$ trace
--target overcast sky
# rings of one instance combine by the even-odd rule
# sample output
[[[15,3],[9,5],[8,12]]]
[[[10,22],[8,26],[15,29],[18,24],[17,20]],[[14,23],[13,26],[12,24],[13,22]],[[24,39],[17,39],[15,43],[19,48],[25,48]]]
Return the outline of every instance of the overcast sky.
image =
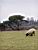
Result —
[[[0,0],[0,21],[4,21],[2,20],[7,19],[10,14],[17,13],[24,14],[26,18],[27,17],[29,16],[30,17],[35,17],[33,18],[38,19],[38,0]]]

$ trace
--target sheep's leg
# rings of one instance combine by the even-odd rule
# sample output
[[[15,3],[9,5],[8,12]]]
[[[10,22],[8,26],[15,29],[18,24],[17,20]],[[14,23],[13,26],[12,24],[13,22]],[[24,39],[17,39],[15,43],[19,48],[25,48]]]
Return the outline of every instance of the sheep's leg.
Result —
[[[31,33],[29,33],[29,36],[31,36]]]
[[[35,32],[33,31],[34,36],[35,36]]]
[[[33,35],[35,36],[35,32]]]

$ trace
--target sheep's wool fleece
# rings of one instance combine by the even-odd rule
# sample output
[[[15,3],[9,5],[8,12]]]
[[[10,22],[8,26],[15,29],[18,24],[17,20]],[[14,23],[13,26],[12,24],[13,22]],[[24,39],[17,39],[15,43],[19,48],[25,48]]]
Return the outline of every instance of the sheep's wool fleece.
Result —
[[[33,31],[37,31],[33,28],[31,29],[30,29],[25,33],[32,33]]]

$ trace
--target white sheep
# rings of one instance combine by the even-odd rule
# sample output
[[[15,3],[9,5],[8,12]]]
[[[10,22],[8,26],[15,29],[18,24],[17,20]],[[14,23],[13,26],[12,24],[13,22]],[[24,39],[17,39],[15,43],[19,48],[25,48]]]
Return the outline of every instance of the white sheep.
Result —
[[[36,30],[33,28],[29,29],[26,33],[26,36],[34,36],[32,35],[36,36],[35,35]]]

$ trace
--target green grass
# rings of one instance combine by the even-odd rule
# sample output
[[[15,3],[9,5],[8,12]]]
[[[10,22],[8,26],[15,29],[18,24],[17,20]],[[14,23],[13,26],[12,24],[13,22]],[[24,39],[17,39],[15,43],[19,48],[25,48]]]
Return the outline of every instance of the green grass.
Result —
[[[26,38],[25,33],[27,31],[10,31],[0,32],[0,50],[38,50],[38,31],[37,29],[35,36],[27,36]]]

